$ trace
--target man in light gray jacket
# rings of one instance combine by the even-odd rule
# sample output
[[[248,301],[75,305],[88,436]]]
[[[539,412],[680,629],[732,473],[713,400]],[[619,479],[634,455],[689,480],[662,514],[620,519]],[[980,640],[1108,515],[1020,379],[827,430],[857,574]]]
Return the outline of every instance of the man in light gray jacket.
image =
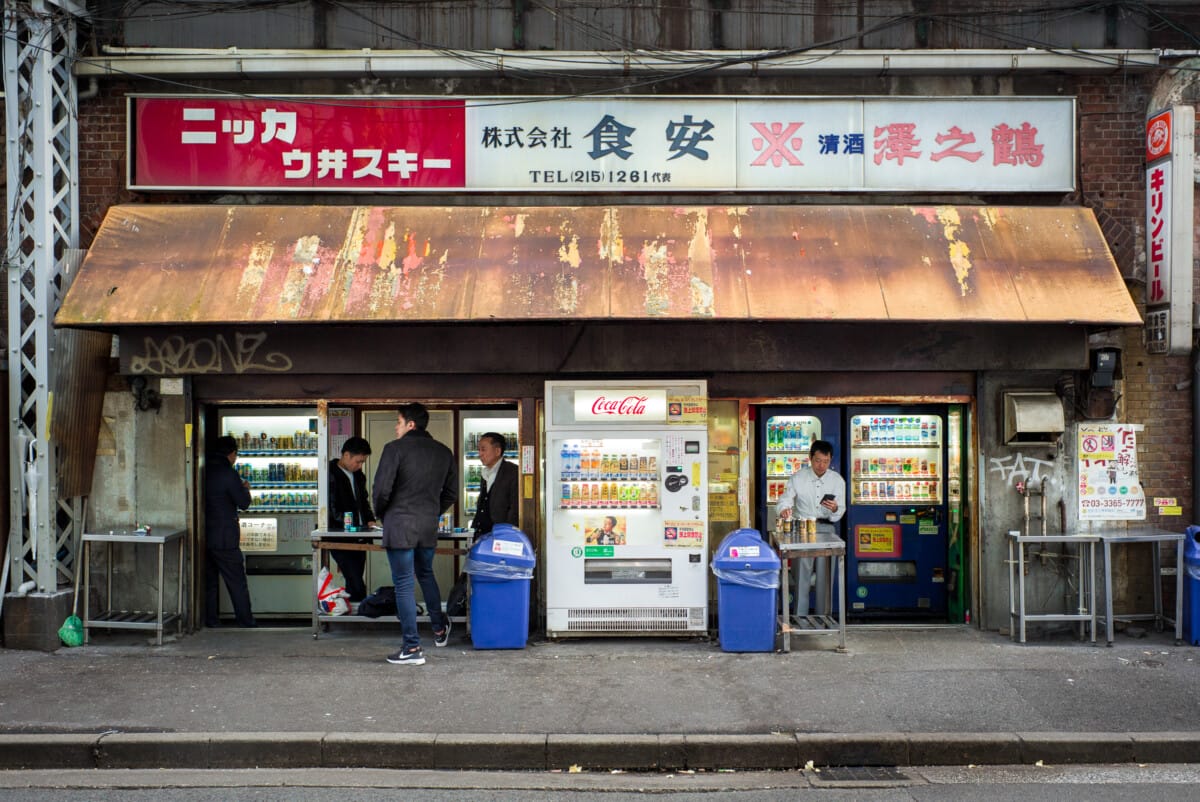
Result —
[[[391,569],[402,636],[402,648],[387,657],[389,663],[401,665],[423,665],[425,661],[416,621],[415,583],[419,582],[434,629],[435,646],[446,646],[450,632],[450,621],[442,610],[440,593],[432,567],[436,547],[439,516],[455,503],[457,496],[454,456],[450,449],[432,438],[426,430],[430,414],[422,404],[412,403],[401,407],[397,416],[396,439],[385,446],[374,479],[372,495],[376,514],[383,527],[382,543],[386,550]]]

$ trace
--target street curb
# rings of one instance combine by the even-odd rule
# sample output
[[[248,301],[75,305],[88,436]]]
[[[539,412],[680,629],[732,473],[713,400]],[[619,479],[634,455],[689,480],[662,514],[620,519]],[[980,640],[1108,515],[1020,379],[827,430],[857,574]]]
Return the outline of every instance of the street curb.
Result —
[[[0,770],[39,769],[107,769],[364,768],[442,770],[569,770],[573,765],[588,770],[665,771],[685,769],[793,770],[807,766],[874,766],[969,765],[1171,763],[1197,762],[1200,751],[1200,732],[1100,733],[1031,732],[965,733],[564,734],[280,733],[141,733],[0,734]]]
[[[23,769],[67,769],[92,768],[96,765],[94,751],[99,736],[92,734],[35,734],[0,734],[0,770]]]

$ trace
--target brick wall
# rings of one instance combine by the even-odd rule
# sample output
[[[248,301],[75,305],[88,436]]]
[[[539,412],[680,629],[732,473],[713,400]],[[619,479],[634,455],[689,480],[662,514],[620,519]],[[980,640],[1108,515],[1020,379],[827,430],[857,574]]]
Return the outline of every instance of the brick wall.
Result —
[[[120,83],[101,81],[101,95],[79,102],[80,247],[88,248],[108,208],[113,204],[130,202],[139,199],[125,188],[126,180],[125,142],[126,138],[125,94],[130,88]]]
[[[1144,126],[1150,87],[1156,75],[1141,78],[1101,77],[1082,79],[1078,84],[1081,191],[1077,200],[1095,210],[1122,274],[1126,277],[1132,294],[1141,309],[1145,291]],[[1146,354],[1140,328],[1123,331],[1123,361],[1124,379],[1118,419],[1145,425],[1139,439],[1140,475],[1148,497],[1175,497],[1183,507],[1183,518],[1161,517],[1149,510],[1147,522],[1173,528],[1192,521],[1191,497],[1192,477],[1192,415],[1190,358]]]

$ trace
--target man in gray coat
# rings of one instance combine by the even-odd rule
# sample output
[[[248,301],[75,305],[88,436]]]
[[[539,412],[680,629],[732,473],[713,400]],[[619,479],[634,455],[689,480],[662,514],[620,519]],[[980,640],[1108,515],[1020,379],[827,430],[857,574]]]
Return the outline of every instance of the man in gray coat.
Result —
[[[391,569],[402,636],[402,648],[387,657],[389,663],[401,665],[423,665],[425,661],[417,628],[414,588],[419,581],[434,629],[435,645],[441,647],[447,645],[451,622],[442,610],[440,593],[432,568],[437,540],[438,518],[457,501],[456,472],[453,453],[425,431],[429,420],[428,410],[420,403],[410,403],[399,408],[396,427],[397,438],[384,447],[374,479],[372,496],[376,515],[383,525],[382,543],[386,550]]]

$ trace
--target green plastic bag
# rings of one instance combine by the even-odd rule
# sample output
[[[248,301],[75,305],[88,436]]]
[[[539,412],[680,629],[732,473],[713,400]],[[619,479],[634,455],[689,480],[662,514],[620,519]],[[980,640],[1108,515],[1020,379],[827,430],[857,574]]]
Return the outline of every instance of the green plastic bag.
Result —
[[[62,643],[68,647],[76,647],[82,645],[83,641],[83,630],[82,623],[79,617],[75,615],[70,615],[59,629],[58,634]]]

